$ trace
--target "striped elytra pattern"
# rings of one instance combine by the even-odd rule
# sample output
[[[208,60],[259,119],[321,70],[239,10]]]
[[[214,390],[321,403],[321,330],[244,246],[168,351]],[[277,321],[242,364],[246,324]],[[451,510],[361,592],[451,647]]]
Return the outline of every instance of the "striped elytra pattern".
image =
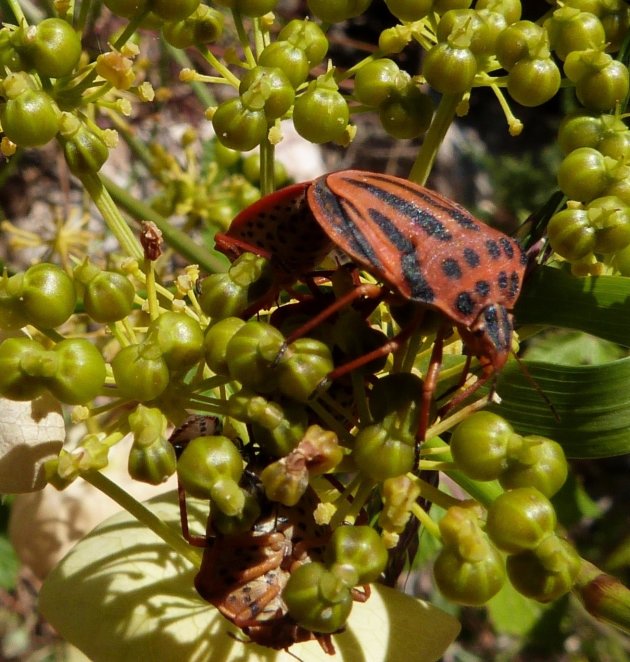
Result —
[[[279,281],[287,282],[309,272],[335,246],[358,265],[386,284],[390,290],[407,299],[440,311],[457,327],[468,350],[498,371],[505,362],[511,348],[512,328],[511,311],[519,295],[526,266],[526,256],[517,241],[479,221],[465,209],[447,198],[424,187],[394,176],[355,170],[346,170],[325,175],[309,183],[293,185],[263,198],[237,216],[226,233],[217,236],[217,247],[232,256],[248,250],[270,257],[280,273]]]

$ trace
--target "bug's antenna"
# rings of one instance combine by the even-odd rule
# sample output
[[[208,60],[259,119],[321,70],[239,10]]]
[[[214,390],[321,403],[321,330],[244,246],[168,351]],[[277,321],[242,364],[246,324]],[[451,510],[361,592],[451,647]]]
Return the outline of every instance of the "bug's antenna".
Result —
[[[521,358],[515,353],[512,354],[516,360],[523,375],[529,383],[540,396],[549,408],[556,422],[559,423],[561,418],[552,402],[534,378]]]

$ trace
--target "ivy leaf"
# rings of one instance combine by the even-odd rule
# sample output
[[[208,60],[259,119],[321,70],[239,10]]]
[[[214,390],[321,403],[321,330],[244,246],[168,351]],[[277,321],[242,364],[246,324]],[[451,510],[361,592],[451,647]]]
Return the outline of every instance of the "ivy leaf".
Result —
[[[149,659],[153,662],[170,662],[174,660],[235,660],[294,661],[295,657],[312,662],[330,660],[315,640],[291,647],[291,653],[271,650],[245,641],[243,633],[197,595],[192,584],[196,569],[130,515],[125,513],[109,519],[76,545],[45,581],[40,594],[40,610],[58,632],[95,662]],[[403,661],[431,662],[440,658],[459,631],[459,623],[450,615],[429,604],[388,588],[375,586],[367,603],[355,603],[346,630],[333,637],[338,659],[356,662]],[[179,515],[175,493],[153,499],[148,505],[166,522],[179,528]]]

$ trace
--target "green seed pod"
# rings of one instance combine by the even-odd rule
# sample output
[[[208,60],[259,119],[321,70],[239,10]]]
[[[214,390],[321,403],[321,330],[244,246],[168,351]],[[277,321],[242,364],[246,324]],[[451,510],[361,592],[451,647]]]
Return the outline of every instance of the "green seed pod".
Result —
[[[174,447],[166,438],[160,437],[148,446],[134,443],[131,448],[128,460],[128,470],[131,478],[153,485],[158,485],[167,480],[175,471],[177,467],[177,460]]]
[[[278,365],[278,387],[283,394],[302,403],[306,403],[315,390],[322,384],[326,377],[334,368],[331,352],[327,345],[317,340],[308,338],[299,338],[288,346]]]
[[[535,488],[548,498],[557,493],[566,480],[568,472],[568,465],[562,447],[554,441],[545,437],[534,435],[522,437],[522,445],[520,449],[509,457],[507,470],[498,479],[505,490],[521,487],[530,487]]]
[[[508,456],[522,446],[522,437],[514,432],[513,428],[506,420],[491,412],[481,411],[472,414],[459,424],[452,434],[450,444],[452,455],[457,467],[468,476],[476,480],[488,481],[498,478],[508,467]]]
[[[71,172],[78,177],[85,175],[98,172],[107,160],[109,153],[109,149],[101,136],[81,123],[69,136],[62,133],[60,137],[66,161]]]
[[[445,546],[438,555],[434,563],[433,574],[437,585],[441,593],[450,601],[465,605],[480,606],[497,594],[505,582],[505,566],[500,553],[489,543],[483,546],[485,553],[471,561],[462,557],[457,549]]]
[[[106,372],[105,362],[99,350],[88,340],[84,338],[68,338],[58,343],[53,350],[56,360],[56,369],[48,383],[48,389],[58,400],[67,404],[83,404],[90,401],[99,394],[105,382]]]
[[[342,628],[346,622],[352,607],[352,599],[350,591],[344,582],[337,577],[322,564],[318,562],[303,564],[293,571],[282,594],[283,598],[287,605],[289,614],[300,626],[315,632],[332,633]]]
[[[115,382],[122,396],[131,400],[142,402],[155,399],[165,391],[169,383],[169,372],[166,363],[162,357],[160,348],[154,343],[143,343],[128,346],[121,349],[111,362]]]
[[[35,364],[46,354],[46,350],[37,342],[29,338],[24,337],[6,338],[0,345],[0,394],[6,398],[19,401],[32,400],[42,394],[46,387],[46,382],[41,377],[39,373],[28,369],[29,364]]]
[[[123,319],[131,312],[135,295],[135,288],[127,277],[117,272],[101,270],[86,259],[82,264],[77,266],[74,271],[75,280],[84,286],[83,302],[87,313],[92,319],[100,323],[111,323]]]
[[[594,251],[596,242],[596,231],[591,222],[586,210],[573,208],[569,208],[559,212],[550,219],[547,229],[550,245],[558,254],[570,261],[577,261],[589,255]]]
[[[595,252],[607,254],[622,250],[630,244],[630,208],[618,196],[603,196],[592,201],[587,205],[588,215],[595,230]]]
[[[240,382],[245,386],[264,393],[273,391],[276,387],[277,379],[275,363],[284,344],[284,338],[280,332],[272,326],[258,321],[248,321],[231,338],[226,349],[226,358],[230,376]]]
[[[167,311],[151,322],[148,329],[147,336],[158,344],[161,350],[163,359],[170,370],[186,370],[193,366],[200,361],[203,355],[204,337],[198,322],[191,317],[183,313]]]
[[[295,47],[303,51],[307,58],[309,67],[314,67],[322,63],[327,53],[329,44],[326,35],[319,25],[309,20],[304,20],[294,19],[285,25],[281,30],[277,38],[278,41],[286,41]]]
[[[206,332],[204,340],[205,358],[207,364],[212,371],[219,375],[228,375],[229,371],[227,361],[227,347],[230,341],[239,329],[245,325],[244,321],[236,317],[227,317],[210,326]]]
[[[177,469],[179,478],[186,491],[192,496],[200,498],[211,498],[213,486],[221,481],[219,487],[225,487],[225,481],[231,481],[236,484],[240,479],[244,469],[242,457],[234,444],[228,437],[218,435],[196,437],[187,444],[179,458]]]
[[[47,329],[59,326],[67,320],[75,309],[76,295],[73,281],[64,270],[54,264],[40,263],[30,267],[23,273],[17,274],[10,278],[7,284],[7,293],[11,296],[19,298],[22,304],[22,309],[25,316],[31,324]]]
[[[501,549],[509,553],[517,553],[522,551],[535,549],[548,536],[553,534],[557,523],[555,510],[550,502],[543,494],[533,487],[523,487],[510,490],[497,497],[488,510],[486,526],[486,531],[494,543]]]
[[[384,570],[388,559],[388,554],[379,534],[371,526],[339,526],[333,533],[324,552],[324,560],[327,565],[351,566],[357,579],[349,587],[357,585],[370,583],[376,581]]]
[[[374,424],[361,429],[356,435],[351,455],[359,470],[372,480],[376,482],[404,474],[413,469],[415,454],[414,443],[401,440],[392,435],[392,431],[383,424]]]
[[[507,557],[507,572],[511,583],[522,594],[530,598],[546,603],[557,599],[571,590],[578,576],[581,565],[581,559],[576,550],[565,540],[551,534],[535,550],[527,551]]]
[[[290,453],[305,436],[308,423],[308,414],[304,407],[293,402],[283,402],[281,407],[276,401],[267,403],[257,411],[256,420],[252,420],[252,436],[265,452],[274,457],[282,457]]]

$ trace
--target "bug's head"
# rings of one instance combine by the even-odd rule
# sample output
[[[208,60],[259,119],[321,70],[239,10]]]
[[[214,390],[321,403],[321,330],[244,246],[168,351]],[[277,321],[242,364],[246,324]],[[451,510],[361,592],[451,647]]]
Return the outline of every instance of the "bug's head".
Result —
[[[465,345],[470,352],[480,359],[484,368],[491,367],[493,372],[499,371],[505,363],[510,353],[513,329],[512,316],[502,304],[491,304],[483,308],[471,326],[467,328],[460,328],[460,334]]]

